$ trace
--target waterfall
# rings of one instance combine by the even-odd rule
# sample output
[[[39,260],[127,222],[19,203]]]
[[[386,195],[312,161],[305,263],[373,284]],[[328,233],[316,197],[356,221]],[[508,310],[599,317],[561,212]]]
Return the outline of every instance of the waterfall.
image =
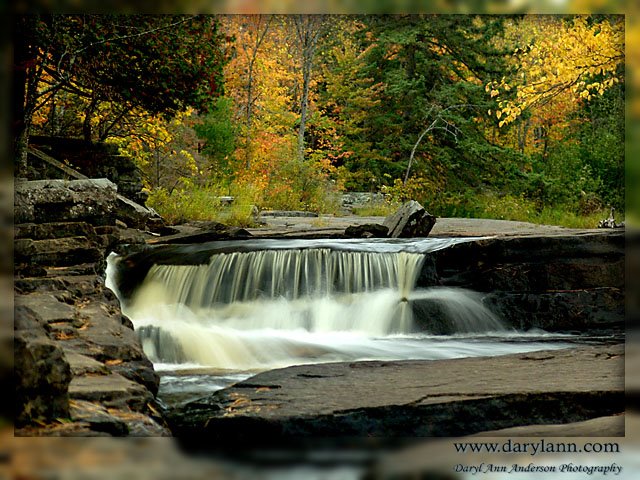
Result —
[[[123,310],[133,321],[146,353],[155,362],[207,366],[220,369],[241,370],[259,370],[300,363],[390,358],[399,356],[387,339],[414,335],[499,330],[502,326],[471,292],[461,289],[434,288],[419,290],[413,289],[424,262],[424,254],[404,251],[357,251],[326,248],[295,248],[212,253],[209,263],[198,265],[153,265]]]
[[[412,289],[425,257],[420,254],[403,252],[395,253],[385,253],[334,251],[329,249],[295,249],[224,253],[212,255],[209,265],[154,265],[146,276],[145,283],[157,283],[166,287],[167,303],[183,304],[193,308],[209,307],[263,299],[285,298],[291,300],[307,297],[315,298],[341,294],[369,292],[384,288],[394,288],[406,297]]]

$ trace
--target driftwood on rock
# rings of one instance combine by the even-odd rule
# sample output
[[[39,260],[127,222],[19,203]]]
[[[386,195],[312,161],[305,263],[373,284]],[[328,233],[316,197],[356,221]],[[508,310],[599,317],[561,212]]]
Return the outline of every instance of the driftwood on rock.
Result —
[[[418,201],[412,200],[402,205],[396,212],[385,218],[383,225],[388,228],[388,236],[393,238],[427,237],[436,222],[436,217],[428,213],[424,207]]]
[[[617,223],[615,220],[615,209],[611,206],[610,214],[608,218],[599,221],[598,228],[625,228],[625,222]]]

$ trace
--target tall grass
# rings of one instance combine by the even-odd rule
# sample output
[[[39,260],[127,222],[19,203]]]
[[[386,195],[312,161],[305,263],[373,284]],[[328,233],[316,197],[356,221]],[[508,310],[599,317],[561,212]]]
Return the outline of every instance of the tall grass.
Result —
[[[498,195],[493,193],[473,194],[466,193],[462,195],[454,195],[444,196],[434,205],[433,212],[426,203],[425,208],[438,216],[445,217],[480,218],[518,221],[575,228],[596,228],[599,221],[609,215],[608,209],[599,209],[585,213],[581,213],[577,205],[563,204],[540,207],[533,201],[522,196],[506,195]]]
[[[521,196],[507,195],[498,195],[494,193],[485,193],[479,194],[470,191],[456,194],[451,193],[438,196],[431,201],[419,200],[429,212],[439,217],[477,218],[507,220],[584,229],[596,228],[599,221],[609,216],[609,210],[600,208],[586,213],[580,213],[578,206],[564,204],[540,208],[532,201]],[[386,216],[396,211],[402,203],[397,200],[387,200],[353,208],[353,214],[360,216]]]

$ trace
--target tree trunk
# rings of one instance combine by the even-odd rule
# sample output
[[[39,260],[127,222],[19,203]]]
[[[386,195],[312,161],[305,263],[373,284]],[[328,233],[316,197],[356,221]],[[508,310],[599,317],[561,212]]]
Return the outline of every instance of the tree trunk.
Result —
[[[270,15],[262,31],[260,31],[260,27],[262,23],[262,15],[258,15],[256,22],[256,40],[249,63],[247,83],[247,91],[246,126],[247,130],[246,135],[246,143],[245,160],[246,168],[249,169],[251,165],[252,158],[251,135],[251,130],[253,115],[253,101],[255,100],[253,96],[254,76],[254,67],[260,47],[269,29],[273,17]]]
[[[92,129],[91,122],[97,103],[97,99],[92,99],[90,103],[85,111],[85,118],[83,122],[83,128],[82,126],[84,141],[91,142],[92,140]]]
[[[27,156],[32,114],[35,108],[37,96],[38,73],[36,70],[37,54],[29,39],[33,36],[34,24],[36,20],[33,15],[19,16],[14,24],[13,39],[13,58],[12,81],[14,90],[11,96],[11,107],[13,148],[15,177],[26,177],[28,165]]]
[[[247,169],[250,169],[252,157],[251,152],[251,134],[252,112],[252,101],[253,79],[253,67],[255,58],[255,54],[249,65],[247,88],[247,97],[246,120],[246,136],[245,140],[246,144],[245,151],[245,165]]]
[[[304,151],[305,149],[304,140],[308,107],[309,86],[310,80],[311,66],[310,61],[303,64],[303,85],[301,103],[300,123],[298,133],[298,159],[302,162],[304,159]]]
[[[311,76],[318,40],[324,27],[325,19],[324,15],[299,15],[294,17],[294,21],[301,52],[301,59],[303,80],[302,93],[300,103],[300,120],[298,132],[298,150],[297,154],[298,160],[303,161],[305,148],[304,139],[308,114],[308,108],[310,84]]]

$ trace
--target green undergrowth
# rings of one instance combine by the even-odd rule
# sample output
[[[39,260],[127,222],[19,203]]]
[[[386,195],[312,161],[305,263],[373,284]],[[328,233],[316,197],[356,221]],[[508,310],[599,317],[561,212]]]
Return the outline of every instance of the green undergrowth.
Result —
[[[220,198],[225,195],[217,188],[200,187],[187,190],[175,190],[170,193],[163,189],[154,190],[150,195],[146,204],[155,209],[169,224],[178,224],[190,221],[215,221],[229,225],[243,227],[253,226],[255,222],[252,212],[253,204],[249,199],[241,197],[234,197],[234,202],[230,205],[223,205]]]
[[[609,210],[601,207],[588,209],[579,203],[573,204],[564,204],[541,207],[533,201],[522,196],[506,195],[498,195],[490,193],[474,195],[445,196],[433,207],[433,212],[436,216],[445,217],[478,218],[506,220],[560,226],[570,228],[596,228],[599,221],[609,216]]]
[[[243,227],[256,226],[255,207],[261,210],[276,209],[295,209],[313,211],[317,213],[336,213],[337,205],[335,192],[331,192],[331,201],[326,202],[328,206],[322,205],[323,199],[316,195],[313,207],[300,203],[295,203],[294,208],[287,202],[279,202],[277,198],[269,197],[259,190],[245,186],[232,188],[191,186],[187,189],[175,189],[170,193],[163,189],[157,189],[150,194],[147,204],[154,209],[170,224],[177,224],[189,221],[215,221],[229,225]],[[522,196],[467,192],[460,194],[447,193],[432,199],[416,198],[429,212],[439,217],[478,218],[518,221],[575,228],[596,228],[599,221],[609,216],[609,210],[600,205],[596,208],[587,208],[580,202],[541,207],[533,201]],[[353,208],[353,214],[359,216],[388,216],[397,210],[402,203],[399,199],[389,198]],[[228,195],[234,196],[232,205],[222,205],[220,198]],[[619,214],[615,217],[618,222],[624,220]]]
[[[177,188],[170,192],[164,189],[156,189],[150,193],[146,204],[154,209],[170,224],[178,224],[190,221],[216,221],[230,226],[247,227],[256,226],[256,212],[263,210],[299,210],[330,214],[338,214],[340,206],[339,195],[332,189],[323,189],[319,186],[294,189],[282,189],[277,191],[263,190],[251,185],[241,185],[233,184],[229,187],[189,185],[181,189]],[[220,197],[233,196],[232,204],[225,204]]]

